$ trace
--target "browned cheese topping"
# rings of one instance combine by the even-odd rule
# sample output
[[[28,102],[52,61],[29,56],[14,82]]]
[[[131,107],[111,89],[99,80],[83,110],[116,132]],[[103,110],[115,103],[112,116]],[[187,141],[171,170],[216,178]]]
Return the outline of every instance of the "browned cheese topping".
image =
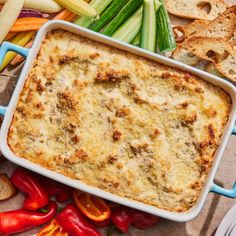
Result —
[[[228,95],[218,87],[212,85],[188,73],[162,65],[128,53],[61,30],[57,30],[47,34],[42,46],[29,74],[18,102],[8,135],[8,142],[12,151],[17,155],[47,168],[101,189],[123,197],[145,203],[174,212],[183,212],[188,210],[196,203],[210,168],[231,110],[231,101]]]

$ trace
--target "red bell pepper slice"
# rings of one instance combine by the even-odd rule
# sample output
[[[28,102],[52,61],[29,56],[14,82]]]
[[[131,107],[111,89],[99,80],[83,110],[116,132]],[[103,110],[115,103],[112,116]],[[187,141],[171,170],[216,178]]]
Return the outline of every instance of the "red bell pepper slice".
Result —
[[[109,207],[106,202],[102,199],[94,196],[87,193],[84,193],[77,190],[74,190],[73,195],[74,200],[77,206],[82,213],[90,219],[94,221],[100,222],[106,220],[110,218],[111,212],[110,208]]]
[[[67,232],[68,232],[70,236],[99,236],[101,235],[91,223],[77,210],[76,206],[70,203],[56,216],[56,220],[59,225]]]
[[[161,219],[157,216],[155,216],[150,214],[126,207],[123,206],[119,206],[121,207],[115,208],[112,212],[111,217],[111,221],[113,222],[115,226],[123,232],[127,233],[128,231],[129,226],[132,225],[140,229],[145,229],[149,228],[159,221]]]
[[[109,219],[99,222],[97,221],[92,221],[93,224],[98,227],[102,227],[100,228],[108,226],[111,222],[111,220]]]
[[[72,193],[73,189],[70,187],[63,184],[50,179],[46,178],[42,176],[39,177],[41,183],[42,183],[49,197],[54,196],[58,202],[66,202],[72,197]]]
[[[53,219],[50,223],[40,230],[40,232],[36,235],[39,236],[69,236],[69,234],[63,230],[61,226],[59,225],[55,219]]]
[[[57,206],[55,202],[49,202],[49,203],[46,208],[48,213],[34,212],[23,209],[16,210],[5,212],[1,212],[0,215],[0,235],[8,235],[12,234],[26,231],[30,229],[48,222],[49,221],[53,218],[56,213],[57,209]]]
[[[23,208],[27,209],[28,210],[36,210],[42,208],[48,203],[49,199],[47,194],[44,188],[43,187],[34,175],[29,171],[25,169],[19,167],[17,168],[16,168],[12,175],[11,180],[14,186],[22,192],[26,194],[26,198],[23,204]]]

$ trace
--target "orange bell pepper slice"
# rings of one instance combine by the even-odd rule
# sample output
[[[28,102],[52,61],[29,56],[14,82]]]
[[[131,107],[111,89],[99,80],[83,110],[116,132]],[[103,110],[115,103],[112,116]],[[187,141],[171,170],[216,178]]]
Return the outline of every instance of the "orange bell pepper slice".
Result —
[[[90,219],[97,222],[101,222],[110,218],[111,212],[111,211],[107,203],[102,199],[98,197],[93,196],[87,193],[84,193],[77,190],[74,190],[73,193],[73,197],[76,204],[80,211],[86,216]]]
[[[50,223],[40,230],[40,232],[36,235],[39,236],[69,236],[69,234],[62,229],[55,219],[53,219]]]

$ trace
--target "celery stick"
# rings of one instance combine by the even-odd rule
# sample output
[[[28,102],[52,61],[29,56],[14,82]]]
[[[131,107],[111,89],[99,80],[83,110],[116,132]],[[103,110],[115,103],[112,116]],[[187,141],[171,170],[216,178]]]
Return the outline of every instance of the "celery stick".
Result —
[[[131,43],[132,41],[136,36],[139,32],[141,28],[142,20],[142,15],[143,7],[141,6],[123,25],[119,27],[116,31],[111,37],[127,43]]]
[[[160,51],[160,52],[171,51],[175,49],[176,47],[176,43],[171,24],[168,13],[164,5],[163,0],[161,0],[162,4],[162,5],[156,15],[157,19],[157,45]]]
[[[92,0],[90,3],[91,6],[96,10],[99,15],[108,7],[113,0]],[[88,28],[96,19],[97,18],[85,17],[78,17],[74,22],[74,23],[83,27]]]
[[[152,52],[155,52],[156,48],[156,7],[155,0],[144,0],[143,15],[142,25],[141,34],[141,38],[140,47]]]

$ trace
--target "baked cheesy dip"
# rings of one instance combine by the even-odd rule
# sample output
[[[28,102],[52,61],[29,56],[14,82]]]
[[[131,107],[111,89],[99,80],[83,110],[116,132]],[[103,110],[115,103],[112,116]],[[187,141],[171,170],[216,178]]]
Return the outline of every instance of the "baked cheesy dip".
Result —
[[[36,58],[21,93],[8,134],[8,144],[15,155],[29,160],[42,166],[84,183],[123,197],[141,202],[174,212],[185,212],[195,205],[214,159],[214,154],[220,142],[224,127],[228,120],[231,109],[231,100],[225,91],[191,74],[163,65],[62,30],[55,30],[48,33]]]

